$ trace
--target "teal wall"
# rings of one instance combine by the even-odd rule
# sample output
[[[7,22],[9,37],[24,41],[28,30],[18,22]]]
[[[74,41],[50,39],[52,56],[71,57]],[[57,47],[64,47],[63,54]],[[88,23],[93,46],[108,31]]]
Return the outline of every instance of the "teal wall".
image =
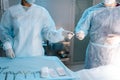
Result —
[[[89,37],[88,36],[83,40],[81,41],[75,38],[74,41],[74,48],[73,46],[74,50],[72,51],[74,51],[73,56],[73,62],[83,62],[85,58],[86,48],[88,44]],[[76,12],[75,17],[75,24],[76,26],[78,22],[81,17],[82,13],[83,15],[84,10],[91,6],[92,6],[93,2],[93,0],[76,0],[76,4],[75,11],[76,9],[75,14]]]

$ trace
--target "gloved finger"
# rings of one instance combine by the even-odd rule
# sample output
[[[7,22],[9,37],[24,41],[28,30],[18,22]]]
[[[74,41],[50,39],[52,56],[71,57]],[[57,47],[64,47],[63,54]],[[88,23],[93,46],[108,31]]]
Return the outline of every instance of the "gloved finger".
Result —
[[[69,32],[67,36],[68,38],[69,39],[73,39],[71,38],[75,35],[74,34],[73,32]]]
[[[15,54],[13,52],[12,57],[13,58],[15,58]]]
[[[10,58],[14,58],[15,57],[14,53],[12,49],[7,49],[6,52],[6,56]]]
[[[68,36],[71,37],[73,37],[74,33],[70,31],[64,30],[62,33],[65,38],[68,38]]]
[[[67,34],[74,35],[74,33],[69,31]]]
[[[12,54],[10,56],[12,57],[10,58],[15,58],[15,55],[13,51],[12,50],[10,54]]]
[[[11,54],[10,58],[13,59],[13,56]]]
[[[83,40],[85,38],[83,37],[78,37],[79,40]]]
[[[5,55],[9,58],[12,58],[12,55],[8,54]]]
[[[76,37],[79,38],[79,34],[76,34]]]
[[[79,40],[83,40],[83,37],[77,36],[75,37],[79,39]]]
[[[62,34],[65,38],[68,34],[68,32],[64,31],[63,30]]]
[[[83,40],[85,36],[84,33],[77,33],[76,36],[79,40]]]

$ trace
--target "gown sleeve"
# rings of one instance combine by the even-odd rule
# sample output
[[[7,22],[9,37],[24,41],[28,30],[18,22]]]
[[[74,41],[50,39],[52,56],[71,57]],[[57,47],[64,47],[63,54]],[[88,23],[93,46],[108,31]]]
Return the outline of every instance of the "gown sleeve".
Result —
[[[85,37],[87,35],[90,28],[92,24],[91,23],[91,22],[93,18],[92,15],[93,17],[93,12],[100,8],[104,6],[103,3],[99,3],[99,4],[93,6],[85,10],[77,25],[75,29],[75,33],[80,33],[78,32],[83,31],[85,33]]]
[[[46,9],[44,9],[43,16],[43,24],[42,35],[44,39],[50,41],[52,43],[54,43],[64,40],[64,35],[63,37],[62,33],[64,29],[60,28],[62,29],[56,30],[55,24],[53,20],[50,15]]]
[[[2,16],[0,30],[0,39],[2,42],[3,43],[3,47],[4,49],[11,48],[13,43],[13,36],[12,23],[12,18],[8,9]]]
[[[77,25],[75,29],[75,32],[78,33],[81,31],[83,31],[85,33],[85,37],[88,33],[89,29],[91,25],[91,21],[92,15],[90,10],[88,9],[86,10],[85,10]]]

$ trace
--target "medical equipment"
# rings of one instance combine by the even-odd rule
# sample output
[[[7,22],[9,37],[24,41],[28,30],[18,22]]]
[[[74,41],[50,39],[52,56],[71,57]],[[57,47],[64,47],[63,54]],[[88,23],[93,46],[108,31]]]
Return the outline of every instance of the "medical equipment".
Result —
[[[41,70],[41,77],[44,78],[48,78],[49,76],[49,68],[47,67],[43,67]]]
[[[1,62],[0,69],[0,78],[1,80],[5,80],[5,78],[9,80],[76,80],[76,78],[73,74],[73,72],[64,65],[60,60],[60,59],[54,56],[39,56],[35,57],[29,57],[19,58],[17,57],[13,59],[12,60],[5,57],[0,57],[0,64]],[[66,73],[66,75],[64,76],[59,76],[56,70],[57,67],[62,67]],[[50,69],[51,71],[51,69],[55,71],[57,75],[58,76],[56,76],[52,74],[50,72],[48,77],[48,70]],[[42,71],[44,72],[45,70],[45,73],[43,77],[41,75],[41,70]],[[5,68],[4,69],[4,70],[1,69]],[[46,74],[47,72],[47,76]],[[51,76],[52,75],[54,76]]]
[[[58,77],[58,75],[56,71],[55,70],[55,69],[50,68],[49,71],[50,76],[54,78],[57,77]]]
[[[57,67],[56,69],[60,77],[61,76],[65,76],[66,74],[63,68],[61,67]]]

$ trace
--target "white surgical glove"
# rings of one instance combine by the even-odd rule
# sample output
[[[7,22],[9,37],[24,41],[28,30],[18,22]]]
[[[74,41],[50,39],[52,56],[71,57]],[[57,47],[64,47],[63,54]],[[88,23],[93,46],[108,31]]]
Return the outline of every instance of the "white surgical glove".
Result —
[[[11,46],[10,42],[5,42],[3,45],[4,51],[5,49],[6,56],[10,58],[14,58],[15,56],[14,52],[12,48],[12,44]]]
[[[106,40],[106,44],[112,45],[119,44],[120,42],[120,35],[113,34],[109,34],[106,39],[105,42]]]
[[[76,37],[80,40],[83,40],[85,37],[85,33],[82,31],[78,32],[80,33],[76,33]]]
[[[12,49],[8,49],[4,52],[6,52],[6,56],[10,58],[15,58],[15,55],[13,49],[11,48]]]
[[[65,39],[70,39],[68,40],[72,39],[73,35],[74,37],[74,33],[70,31],[66,30],[64,30],[62,31],[62,35],[63,35]]]

